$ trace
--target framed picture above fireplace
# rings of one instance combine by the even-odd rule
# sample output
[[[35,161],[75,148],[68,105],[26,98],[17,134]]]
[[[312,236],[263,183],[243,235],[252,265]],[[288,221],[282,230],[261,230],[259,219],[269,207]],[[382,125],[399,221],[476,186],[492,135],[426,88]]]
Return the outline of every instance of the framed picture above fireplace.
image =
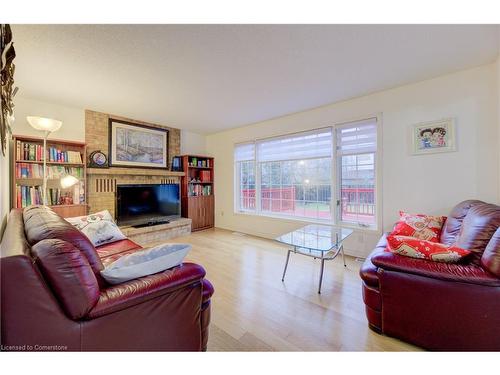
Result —
[[[109,119],[109,165],[119,167],[158,168],[168,168],[168,130],[164,129],[135,124],[134,123],[113,119]]]

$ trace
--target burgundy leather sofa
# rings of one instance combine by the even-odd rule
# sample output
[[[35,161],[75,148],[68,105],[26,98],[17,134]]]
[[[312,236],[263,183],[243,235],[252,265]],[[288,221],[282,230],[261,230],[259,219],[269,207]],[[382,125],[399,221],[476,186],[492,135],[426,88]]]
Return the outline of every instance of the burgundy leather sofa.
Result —
[[[470,199],[459,204],[451,211],[444,225],[440,241],[449,245],[454,243],[458,246],[473,251],[470,255],[459,264],[448,264],[406,257],[385,251],[386,245],[386,234],[381,238],[377,246],[364,263],[360,271],[363,282],[363,294],[369,326],[377,332],[388,335],[431,350],[458,351],[462,350],[479,351],[500,350],[500,206]]]
[[[210,316],[210,299],[214,288],[204,277],[206,272],[200,265],[184,263],[173,269],[117,285],[108,285],[98,272],[107,264],[125,254],[136,251],[142,247],[128,239],[95,248],[85,236],[47,207],[35,206],[22,210],[13,210],[10,214],[1,245],[1,342],[3,350],[138,351],[197,351],[206,349]]]

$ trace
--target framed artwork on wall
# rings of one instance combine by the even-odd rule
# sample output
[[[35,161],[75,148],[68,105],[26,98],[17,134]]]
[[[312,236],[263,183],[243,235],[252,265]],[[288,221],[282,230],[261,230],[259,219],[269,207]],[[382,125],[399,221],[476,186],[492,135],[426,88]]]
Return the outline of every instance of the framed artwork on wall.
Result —
[[[456,143],[455,120],[452,118],[449,118],[440,120],[415,124],[411,126],[411,149],[413,155],[419,155],[432,153],[449,152],[456,151]]]
[[[159,128],[136,124],[120,120],[109,119],[109,165],[117,167],[159,168],[168,168],[168,130]]]

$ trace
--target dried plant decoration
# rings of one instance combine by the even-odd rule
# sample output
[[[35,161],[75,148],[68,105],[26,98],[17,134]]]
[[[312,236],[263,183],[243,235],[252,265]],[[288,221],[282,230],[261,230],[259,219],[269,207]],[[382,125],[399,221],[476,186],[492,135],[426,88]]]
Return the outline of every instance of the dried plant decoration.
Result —
[[[14,78],[15,66],[12,62],[16,56],[13,44],[11,28],[9,24],[0,24],[0,55],[1,59],[0,64],[0,89],[1,103],[0,126],[0,145],[3,155],[5,156],[7,144],[7,134],[10,133],[10,123],[13,116],[13,110],[14,106],[13,99],[17,91],[17,87],[14,87]]]

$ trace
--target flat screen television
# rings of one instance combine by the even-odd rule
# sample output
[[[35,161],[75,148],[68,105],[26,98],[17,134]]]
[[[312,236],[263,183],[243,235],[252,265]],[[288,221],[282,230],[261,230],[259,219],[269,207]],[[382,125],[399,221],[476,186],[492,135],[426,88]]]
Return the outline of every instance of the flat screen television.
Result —
[[[130,225],[134,226],[141,225],[150,225],[165,222],[181,216],[180,189],[179,184],[142,184],[140,185],[118,185],[116,195],[116,211],[118,225]]]

